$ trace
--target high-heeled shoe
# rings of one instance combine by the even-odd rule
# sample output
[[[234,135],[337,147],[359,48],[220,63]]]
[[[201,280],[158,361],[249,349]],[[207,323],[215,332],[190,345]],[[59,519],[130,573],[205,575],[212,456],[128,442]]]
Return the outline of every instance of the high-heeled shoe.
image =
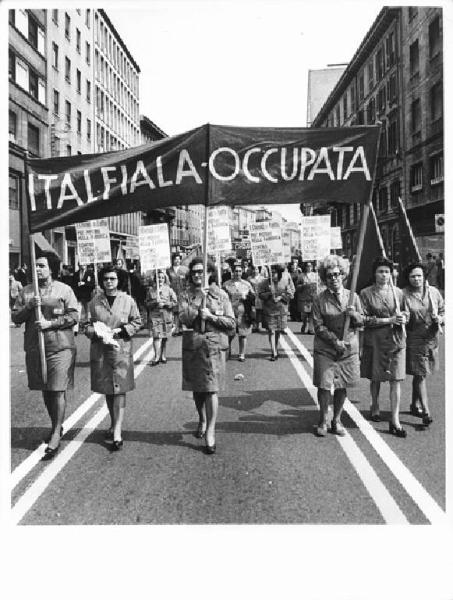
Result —
[[[49,447],[49,446],[44,450],[44,454],[41,459],[41,461],[49,461],[53,459],[59,450],[60,444],[58,444],[58,446],[54,448]]]
[[[112,451],[119,451],[122,449],[123,445],[123,440],[113,440],[112,449]]]
[[[50,435],[43,440],[45,444],[49,444],[49,443],[51,439],[51,435]],[[60,437],[64,436],[63,435],[63,427],[61,427],[60,432]]]
[[[167,359],[165,357],[161,357],[160,360],[160,361],[162,364],[166,364],[167,363]]]
[[[398,428],[397,429],[396,425],[391,422],[389,422],[389,432],[397,437],[402,438],[406,438],[407,436],[407,432],[402,427]]]
[[[202,424],[199,424],[197,430],[195,434],[195,437],[199,439],[203,439],[205,436],[206,431],[204,429]]]
[[[409,410],[411,415],[417,417],[423,417],[423,410],[418,406],[414,403],[411,403],[410,408]]]
[[[216,444],[214,444],[211,446],[207,444],[206,445],[206,453],[211,455],[216,453]]]
[[[433,420],[429,413],[424,412],[422,415],[422,421],[424,426],[429,426],[433,421]]]

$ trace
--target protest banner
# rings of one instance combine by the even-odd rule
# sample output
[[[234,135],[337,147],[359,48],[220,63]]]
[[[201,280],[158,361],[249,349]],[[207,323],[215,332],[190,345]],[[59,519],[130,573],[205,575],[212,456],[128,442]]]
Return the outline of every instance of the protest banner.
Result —
[[[94,264],[107,262],[111,262],[110,232],[109,229],[108,219],[99,219],[76,224],[76,229],[78,260],[80,265]]]
[[[164,269],[171,266],[168,226],[166,223],[162,223],[152,225],[140,226],[138,239],[140,260],[142,272],[159,269]]]
[[[283,247],[282,232],[280,223],[269,221],[250,223],[250,239],[253,264],[256,266],[261,266],[277,264],[285,262]]]
[[[342,248],[342,247],[341,227],[331,227],[330,229],[331,241],[330,246],[331,250],[343,249]]]
[[[302,258],[304,261],[319,260],[330,254],[331,242],[330,235],[330,215],[321,215],[317,216],[302,217],[301,224],[301,244]]]
[[[232,248],[231,242],[229,218],[229,207],[225,206],[221,206],[217,207],[210,207],[208,214],[208,232],[207,249],[208,253],[217,255],[223,253],[230,252]]]
[[[124,253],[126,259],[135,260],[140,259],[138,237],[129,238],[126,243],[123,247]]]

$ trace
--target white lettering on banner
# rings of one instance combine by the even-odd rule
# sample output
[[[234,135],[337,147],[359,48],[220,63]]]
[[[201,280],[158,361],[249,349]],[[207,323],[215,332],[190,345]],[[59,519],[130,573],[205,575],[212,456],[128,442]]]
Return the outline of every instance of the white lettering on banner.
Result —
[[[363,146],[347,146],[321,147],[317,150],[306,147],[273,147],[265,149],[261,147],[252,147],[247,149],[242,157],[232,147],[219,147],[210,154],[208,165],[210,174],[219,181],[229,182],[240,176],[244,181],[256,184],[266,181],[274,183],[289,182],[295,179],[311,182],[319,178],[326,178],[331,181],[348,180],[352,174],[361,174],[366,181],[372,181]],[[28,183],[30,195],[31,210],[36,211],[36,198],[43,197],[47,210],[52,210],[57,194],[59,194],[56,208],[60,210],[65,202],[75,201],[78,206],[100,199],[108,200],[113,192],[126,196],[134,193],[136,189],[142,186],[148,186],[150,190],[181,184],[184,178],[192,178],[196,184],[202,185],[203,181],[187,149],[183,149],[179,152],[176,170],[172,177],[168,170],[176,167],[165,164],[165,158],[157,156],[154,164],[150,165],[148,172],[143,160],[137,160],[133,174],[126,164],[103,166],[91,170],[85,169],[80,172],[74,170],[59,174],[30,174]],[[101,175],[104,189],[95,189],[94,195],[92,178]],[[150,177],[151,167],[156,173],[155,181]],[[220,164],[228,171],[221,173]],[[80,186],[82,172],[84,185]]]

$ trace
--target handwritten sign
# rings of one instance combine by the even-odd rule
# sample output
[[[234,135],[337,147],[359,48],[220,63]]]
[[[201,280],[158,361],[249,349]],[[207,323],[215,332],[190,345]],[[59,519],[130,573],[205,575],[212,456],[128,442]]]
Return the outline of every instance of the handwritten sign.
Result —
[[[127,244],[123,246],[124,252],[126,258],[131,260],[135,260],[140,258],[139,249],[138,238],[131,238],[127,240]]]
[[[259,266],[276,264],[285,262],[283,246],[282,231],[280,223],[269,221],[250,223],[250,237],[252,257],[254,265]]]
[[[208,219],[208,236],[207,249],[208,253],[215,254],[227,252],[231,251],[232,246],[231,243],[229,219],[229,207],[225,206],[216,207],[210,208]]]
[[[76,229],[78,261],[81,265],[85,265],[93,263],[98,263],[111,262],[110,234],[108,222],[108,219],[100,219],[77,224]]]
[[[145,272],[151,270],[167,268],[171,265],[168,227],[166,223],[143,226],[139,226],[139,252],[142,271]]]
[[[315,216],[302,217],[301,232],[301,243],[302,257],[304,261],[321,259],[330,254],[331,245],[330,230],[330,215]]]
[[[332,250],[341,249],[342,249],[341,227],[332,227],[330,228],[331,240],[331,244],[330,246]]]

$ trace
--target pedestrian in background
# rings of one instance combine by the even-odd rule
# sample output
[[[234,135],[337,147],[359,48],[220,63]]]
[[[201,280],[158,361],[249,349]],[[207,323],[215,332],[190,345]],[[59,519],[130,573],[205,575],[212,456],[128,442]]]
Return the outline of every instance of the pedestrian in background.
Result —
[[[99,281],[102,291],[95,295],[89,304],[90,319],[85,329],[86,336],[91,340],[90,353],[91,390],[105,395],[111,422],[106,438],[113,440],[112,450],[119,450],[123,447],[122,426],[126,402],[126,393],[135,389],[132,337],[141,328],[141,317],[134,299],[119,287],[123,284],[121,270],[109,265],[100,270]]]
[[[297,256],[293,256],[290,263],[288,265],[288,271],[294,285],[294,290],[296,290],[296,284],[302,272],[300,265],[299,260]],[[296,293],[294,295],[290,302],[289,307],[289,313],[291,321],[298,321],[300,318],[300,311],[298,311]]]
[[[154,366],[160,363],[166,364],[166,346],[168,337],[171,333],[173,326],[173,320],[174,310],[178,303],[176,294],[167,282],[166,273],[160,269],[157,273],[158,286],[155,278],[153,285],[148,288],[145,303],[148,310],[148,328],[153,339],[154,353],[154,358],[150,364]]]
[[[238,336],[239,352],[238,359],[241,363],[245,361],[245,357],[247,342],[247,338],[251,332],[253,317],[251,313],[251,309],[254,304],[255,293],[250,282],[242,278],[243,272],[243,268],[239,260],[234,266],[233,277],[224,283],[223,287],[228,295],[232,305],[236,321],[236,332]],[[229,358],[231,358],[231,350],[232,342],[235,336],[235,331],[229,333]]]
[[[263,281],[259,295],[260,298],[263,302],[263,313],[265,318],[271,352],[270,360],[275,362],[278,358],[278,346],[280,335],[284,332],[287,327],[288,309],[289,303],[293,295],[293,285],[290,276],[284,277],[284,267],[280,265],[276,265],[271,268],[272,283],[267,279]]]
[[[313,317],[315,334],[314,341],[313,372],[313,384],[318,388],[319,420],[315,433],[321,438],[327,434],[328,413],[332,387],[334,388],[333,401],[333,417],[331,423],[331,432],[343,437],[346,433],[341,421],[341,417],[348,387],[354,387],[360,379],[358,329],[363,323],[363,315],[360,301],[356,293],[350,303],[350,292],[342,285],[349,272],[349,261],[339,256],[329,255],[321,263],[318,270],[320,279],[327,287],[313,299]],[[343,340],[343,332],[347,315],[350,319],[350,325]]]
[[[426,377],[439,369],[438,347],[439,343],[439,329],[444,324],[445,306],[442,296],[436,288],[428,284],[425,285],[425,268],[421,263],[417,262],[408,265],[404,273],[406,285],[403,291],[405,303],[409,312],[409,319],[407,325],[406,373],[413,376],[412,385],[412,400],[410,410],[412,415],[422,417],[424,426],[432,424],[426,383]]]
[[[263,322],[263,305],[262,301],[259,296],[259,294],[264,277],[262,275],[260,271],[260,267],[252,265],[251,268],[251,276],[247,279],[253,288],[255,296],[255,318],[252,324],[252,332],[260,332],[260,327]]]
[[[167,273],[171,287],[175,293],[179,303],[179,298],[187,283],[188,268],[181,264],[182,256],[180,253],[173,253],[171,261],[172,261],[172,266],[168,269]],[[179,321],[178,306],[177,303],[174,309],[174,330],[173,335],[182,335],[182,329]]]
[[[361,291],[360,296],[365,316],[365,326],[361,362],[361,376],[370,380],[370,388],[371,400],[370,417],[372,421],[380,421],[379,404],[379,395],[381,383],[388,381],[390,388],[391,419],[389,423],[389,432],[399,437],[406,437],[406,431],[401,427],[399,416],[401,397],[401,381],[405,379],[406,347],[406,335],[404,326],[408,317],[408,313],[405,309],[403,295],[401,290],[392,285],[391,280],[393,268],[393,262],[386,258],[378,257],[373,261],[372,270],[375,283]]]
[[[16,280],[20,282],[24,288],[28,283],[28,268],[26,263],[23,263],[21,267],[18,267],[15,271],[14,275]]]
[[[93,270],[91,265],[81,265],[79,262],[79,268],[74,274],[72,288],[76,296],[78,305],[79,323],[82,324],[88,321],[88,305],[94,292],[95,284],[94,270]],[[79,327],[78,324],[75,329],[75,333],[77,334]]]
[[[78,321],[77,301],[72,289],[67,285],[52,278],[58,274],[59,262],[51,255],[40,254],[36,260],[36,267],[39,295],[35,296],[33,285],[26,285],[17,297],[12,314],[13,321],[17,324],[25,323],[24,346],[29,390],[41,390],[44,402],[51,421],[51,434],[46,440],[47,445],[43,460],[51,460],[59,449],[66,406],[66,391],[73,387],[76,350],[73,328]],[[39,345],[39,331],[43,331],[46,364],[47,368],[47,382],[43,383]],[[41,307],[41,319],[37,321],[35,315],[36,305]]]
[[[436,263],[436,257],[431,253],[427,253],[426,258],[425,273],[426,271],[426,280],[429,285],[436,286],[438,285],[438,267]]]
[[[312,311],[313,300],[318,290],[318,274],[313,270],[313,266],[311,262],[306,262],[303,267],[302,273],[298,277],[295,282],[296,292],[297,308],[302,322],[301,327],[301,333],[305,333],[306,330],[309,335],[314,335]]]
[[[194,258],[189,265],[188,286],[181,294],[179,302],[179,319],[188,329],[183,331],[182,358],[183,390],[192,392],[199,419],[196,437],[200,439],[205,438],[207,454],[216,453],[215,429],[218,407],[218,393],[224,388],[226,351],[228,347],[228,334],[235,329],[235,319],[233,309],[227,293],[218,286],[215,280],[215,267],[208,262],[209,286],[204,288],[204,270],[202,258]]]
[[[9,302],[10,310],[12,310],[19,294],[22,291],[23,287],[20,281],[16,280],[13,274],[9,274]],[[15,326],[21,326],[20,325]]]

